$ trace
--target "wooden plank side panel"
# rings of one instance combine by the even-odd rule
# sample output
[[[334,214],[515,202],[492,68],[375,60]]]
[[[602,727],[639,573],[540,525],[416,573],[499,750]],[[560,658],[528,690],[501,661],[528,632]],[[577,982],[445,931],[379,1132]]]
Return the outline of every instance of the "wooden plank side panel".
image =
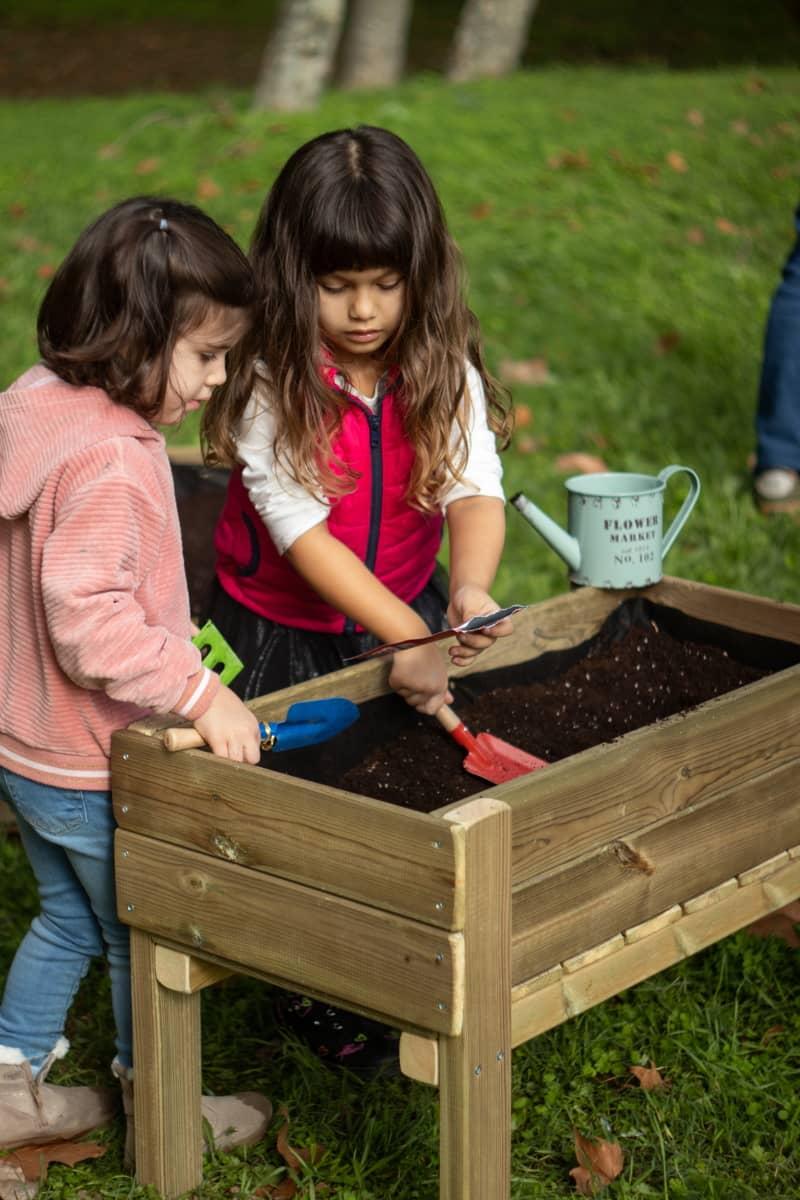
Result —
[[[514,892],[512,907],[513,935],[513,982],[517,984],[660,913],[674,905],[703,892],[796,844],[800,835],[800,785],[795,764],[723,794],[702,806],[682,811],[657,824],[611,842],[594,853],[542,877]]]
[[[745,632],[800,644],[800,606],[776,601],[767,598],[673,577],[665,576],[660,582],[645,591],[644,595],[655,602],[679,609],[688,615]]]
[[[765,774],[793,764],[800,772],[800,721],[796,720],[800,689],[800,665],[714,699],[687,714],[680,714],[559,762],[529,778],[522,777],[503,786],[501,794],[513,812],[513,880],[516,887],[612,839],[722,795],[732,788],[749,786]]]
[[[304,884],[332,891],[354,900],[446,928],[457,928],[457,865],[451,825],[436,816],[430,816],[217,757],[202,751],[166,752],[155,739],[129,732],[115,736],[112,757],[112,788],[116,818],[120,827]]]
[[[338,999],[342,1003],[361,1004],[429,1031],[456,1033],[460,1030],[463,975],[463,937],[309,888],[126,831],[118,831],[116,846],[117,899],[121,918],[152,935],[211,956],[234,968],[239,964]]]

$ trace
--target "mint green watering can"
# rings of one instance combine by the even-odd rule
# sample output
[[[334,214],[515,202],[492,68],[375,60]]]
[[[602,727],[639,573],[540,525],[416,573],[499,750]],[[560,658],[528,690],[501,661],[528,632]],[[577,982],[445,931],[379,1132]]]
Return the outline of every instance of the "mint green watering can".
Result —
[[[568,497],[568,533],[520,492],[511,498],[511,503],[568,565],[572,582],[601,588],[618,589],[645,587],[662,578],[662,563],[698,500],[701,482],[695,471],[687,466],[669,465],[654,476],[636,473],[601,473],[573,476],[565,481]],[[666,533],[662,534],[663,500],[667,482],[680,472],[689,479],[689,492]]]

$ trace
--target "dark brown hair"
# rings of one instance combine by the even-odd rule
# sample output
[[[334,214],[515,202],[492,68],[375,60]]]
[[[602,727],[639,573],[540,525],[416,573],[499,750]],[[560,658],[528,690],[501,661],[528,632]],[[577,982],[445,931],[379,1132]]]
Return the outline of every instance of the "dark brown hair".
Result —
[[[65,382],[103,388],[115,402],[132,408],[151,420],[161,408],[167,388],[172,351],[177,339],[201,324],[212,305],[251,310],[255,295],[254,277],[246,256],[227,233],[199,208],[170,199],[142,196],[122,201],[95,220],[81,234],[52,279],[39,310],[37,329],[39,350],[44,363]]]
[[[331,468],[331,446],[346,403],[321,377],[317,279],[337,271],[385,267],[398,271],[405,280],[405,306],[399,329],[383,353],[387,365],[401,368],[405,430],[417,453],[407,493],[410,502],[423,509],[435,509],[449,472],[459,478],[467,460],[465,361],[473,363],[485,386],[491,428],[507,439],[509,420],[499,388],[483,366],[477,320],[464,302],[461,256],[449,233],[436,191],[418,157],[403,140],[384,128],[361,126],[326,133],[304,144],[286,162],[266,198],[252,239],[251,256],[261,295],[259,318],[251,334],[250,355],[265,360],[277,421],[276,454],[297,481],[318,495],[335,496],[353,485],[344,463],[338,474]],[[205,409],[203,429],[213,459],[231,463],[235,454],[235,432],[254,380],[244,366]]]

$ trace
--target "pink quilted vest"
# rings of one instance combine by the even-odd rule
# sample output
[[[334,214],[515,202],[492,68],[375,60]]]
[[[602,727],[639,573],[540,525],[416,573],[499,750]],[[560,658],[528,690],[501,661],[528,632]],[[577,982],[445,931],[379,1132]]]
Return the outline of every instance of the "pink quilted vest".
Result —
[[[390,379],[387,389],[378,401],[375,413],[352,395],[333,449],[359,475],[355,489],[332,503],[327,523],[330,532],[352,550],[388,589],[407,603],[415,599],[430,579],[441,542],[443,519],[440,513],[424,514],[407,505],[405,493],[415,453],[402,427],[402,403]],[[241,468],[231,474],[226,500],[215,533],[218,578],[223,588],[239,602],[260,615],[284,625],[331,633],[355,628],[344,615],[324,602],[276,549],[242,482]],[[335,372],[326,370],[328,382],[334,384]]]

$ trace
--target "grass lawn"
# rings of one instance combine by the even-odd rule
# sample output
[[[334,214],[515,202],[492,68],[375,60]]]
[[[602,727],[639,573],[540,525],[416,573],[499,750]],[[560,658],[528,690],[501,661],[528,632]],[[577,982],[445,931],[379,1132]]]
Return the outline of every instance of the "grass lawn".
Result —
[[[106,205],[138,191],[166,192],[199,202],[246,244],[265,188],[296,145],[321,130],[361,121],[387,125],[410,141],[431,171],[468,264],[471,300],[483,326],[489,363],[498,374],[534,361],[534,382],[512,385],[522,419],[506,464],[507,495],[522,489],[559,520],[565,509],[559,456],[578,452],[601,456],[611,469],[656,471],[671,461],[692,465],[703,479],[701,500],[666,563],[672,574],[798,603],[800,526],[787,517],[762,518],[752,506],[747,469],[764,317],[790,238],[800,175],[800,74],[792,68],[738,67],[707,71],[550,67],[491,83],[454,87],[421,75],[393,90],[365,96],[329,95],[315,114],[272,117],[250,113],[246,94],[146,95],[110,99],[0,103],[0,312],[0,379],[4,385],[33,360],[35,312],[50,273],[84,224]],[[738,935],[515,1052],[514,1200],[571,1196],[572,1129],[621,1141],[627,1165],[609,1195],[704,1200],[794,1200],[800,1195],[798,958],[787,945]],[[297,1195],[331,1200],[435,1200],[435,1094],[400,1078],[367,1082],[326,1071],[277,1034],[261,988],[241,979],[205,995],[204,1082],[208,1090],[261,1086],[290,1111],[294,1145],[323,1144],[326,1153],[307,1173]],[[499,601],[538,601],[565,589],[565,568],[531,528],[510,510],[508,541],[495,593]],[[81,988],[68,1031],[76,1049],[61,1070],[63,1079],[99,1079],[112,1055],[106,981],[98,968]],[[209,1162],[201,1197],[251,1196],[283,1176],[273,1132],[266,1144]],[[41,1197],[145,1197],[121,1170],[119,1131],[112,1131],[106,1157],[72,1169],[53,1167]],[[7,902],[0,906],[0,972],[9,960],[34,908],[28,871],[16,841],[0,841],[0,877]],[[630,1085],[629,1066],[653,1061],[672,1082],[668,1091],[648,1093]]]

